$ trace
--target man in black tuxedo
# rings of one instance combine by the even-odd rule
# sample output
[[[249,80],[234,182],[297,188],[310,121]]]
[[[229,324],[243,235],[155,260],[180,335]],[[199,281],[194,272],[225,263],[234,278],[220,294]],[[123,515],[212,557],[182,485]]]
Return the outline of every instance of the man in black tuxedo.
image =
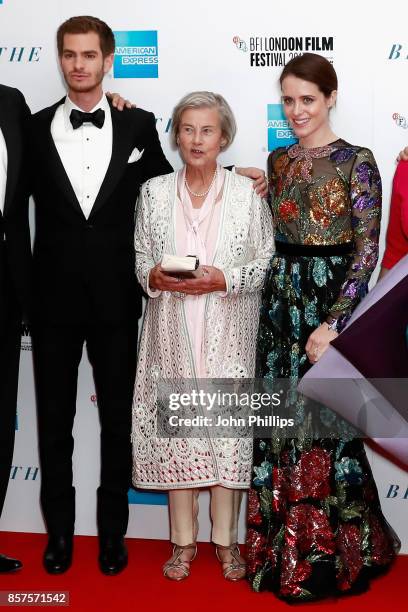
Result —
[[[28,303],[31,255],[28,216],[28,196],[24,166],[27,144],[26,140],[30,112],[21,93],[16,89],[0,85],[0,516],[3,507],[10,474],[13,452],[16,416],[18,370],[20,353],[22,316],[27,314],[29,307]],[[0,573],[19,569],[21,565],[20,561],[0,555]]]
[[[135,205],[141,184],[150,177],[171,172],[172,168],[164,156],[157,133],[153,114],[136,108],[119,111],[112,107],[102,92],[102,77],[113,66],[114,34],[105,23],[93,17],[73,17],[60,26],[57,37],[59,59],[68,90],[67,97],[33,116],[31,142],[32,179],[36,213],[36,232],[34,250],[33,350],[37,396],[40,458],[42,475],[41,502],[49,536],[43,564],[49,573],[63,573],[71,564],[75,514],[75,491],[72,485],[73,424],[76,406],[77,376],[84,343],[93,369],[101,427],[101,478],[97,496],[97,520],[100,546],[99,565],[104,574],[116,574],[127,565],[127,554],[124,538],[128,522],[128,489],[131,483],[131,408],[136,365],[138,319],[141,313],[141,291],[135,279],[133,238]]]

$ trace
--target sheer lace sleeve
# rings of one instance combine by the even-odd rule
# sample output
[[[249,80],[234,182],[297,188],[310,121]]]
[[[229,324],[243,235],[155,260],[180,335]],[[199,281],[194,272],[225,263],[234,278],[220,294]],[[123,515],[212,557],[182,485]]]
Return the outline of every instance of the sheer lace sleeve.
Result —
[[[365,296],[368,290],[368,283],[378,259],[382,191],[381,178],[372,152],[367,149],[359,149],[351,171],[349,189],[351,204],[352,225],[354,246],[352,258],[345,281],[342,286],[339,297],[330,310],[328,320],[337,319],[337,331],[342,331],[357,303]]]

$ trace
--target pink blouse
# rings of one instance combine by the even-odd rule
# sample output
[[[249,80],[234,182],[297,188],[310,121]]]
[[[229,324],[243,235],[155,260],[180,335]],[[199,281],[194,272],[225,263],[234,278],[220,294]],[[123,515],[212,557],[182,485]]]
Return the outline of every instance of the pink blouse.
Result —
[[[195,255],[199,258],[200,265],[212,265],[215,257],[221,220],[222,206],[222,196],[225,174],[225,170],[218,164],[217,169],[217,177],[213,185],[200,208],[194,208],[188,191],[185,185],[185,167],[177,173],[177,194],[175,218],[176,254],[180,256]],[[208,293],[200,296],[186,295],[183,300],[189,334],[192,344],[195,363],[196,374],[198,378],[206,378],[203,341],[205,319],[205,306]]]

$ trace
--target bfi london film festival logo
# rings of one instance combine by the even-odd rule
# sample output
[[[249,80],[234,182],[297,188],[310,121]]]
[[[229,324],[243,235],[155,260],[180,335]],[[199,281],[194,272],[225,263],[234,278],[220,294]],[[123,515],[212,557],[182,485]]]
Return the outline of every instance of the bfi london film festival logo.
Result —
[[[408,60],[408,46],[403,46],[402,44],[398,43],[393,43],[390,50],[388,57],[389,60]]]
[[[158,40],[157,31],[123,31],[114,33],[116,45],[113,70],[114,74],[114,78],[158,78]]]
[[[286,119],[283,111],[282,104],[267,104],[267,118],[268,140],[268,151],[272,151],[279,147],[291,145],[297,143],[297,139],[288,122]]]
[[[408,129],[408,119],[398,113],[393,113],[392,118],[396,125],[401,128],[406,129]]]
[[[251,67],[267,67],[284,66],[293,58],[307,52],[319,53],[332,62],[333,60],[334,40],[334,36],[308,36],[294,37],[272,36],[251,36],[246,40],[237,35],[232,38],[234,44],[238,50],[245,53],[249,52],[248,58]]]

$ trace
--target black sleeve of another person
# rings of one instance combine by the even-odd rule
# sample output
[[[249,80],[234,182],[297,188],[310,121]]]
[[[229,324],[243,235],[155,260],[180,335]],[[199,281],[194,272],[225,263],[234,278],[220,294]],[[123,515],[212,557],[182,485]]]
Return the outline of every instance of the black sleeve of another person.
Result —
[[[23,155],[18,173],[18,181],[10,215],[7,218],[7,240],[9,255],[9,259],[12,264],[11,275],[17,297],[25,319],[29,318],[31,289],[31,251],[28,209],[30,190],[30,179],[28,146],[31,116],[30,111],[21,92],[15,90],[14,110],[13,114],[19,129],[16,136],[21,138]]]
[[[144,143],[144,152],[141,158],[142,166],[142,182],[159,175],[172,173],[173,169],[171,165],[166,158],[163,152],[156,127],[156,122],[153,113],[147,113],[147,117],[144,123],[144,133],[143,137]]]

